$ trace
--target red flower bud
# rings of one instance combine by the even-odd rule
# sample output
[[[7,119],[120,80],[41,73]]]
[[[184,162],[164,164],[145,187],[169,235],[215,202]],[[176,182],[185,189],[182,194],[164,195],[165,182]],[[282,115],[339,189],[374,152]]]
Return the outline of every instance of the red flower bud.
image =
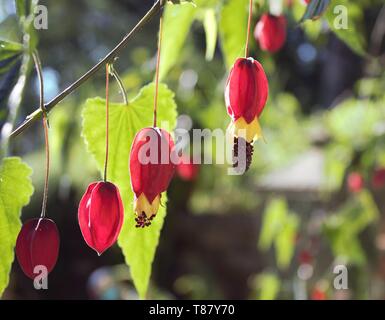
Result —
[[[176,169],[171,156],[174,145],[173,139],[167,131],[159,128],[144,128],[138,132],[131,147],[130,158],[130,171],[132,188],[135,195],[134,208],[136,216],[137,227],[144,227],[150,225],[159,208],[161,193],[166,191]]]
[[[314,288],[311,294],[311,300],[327,300],[327,297],[325,291],[322,290],[316,287],[317,288]]]
[[[377,189],[382,188],[385,184],[385,168],[379,168],[375,170],[372,179],[372,183],[373,187]]]
[[[197,177],[199,173],[199,165],[193,163],[193,160],[186,156],[182,156],[181,161],[176,167],[176,171],[178,175],[182,180],[189,181],[194,181]]]
[[[38,218],[36,219],[31,219],[26,222],[19,233],[16,244],[16,257],[25,275],[32,279],[38,275],[34,272],[35,266],[45,266],[48,272],[52,271],[57,261],[60,243],[59,233],[55,223],[51,220],[46,218]]]
[[[362,176],[361,174],[356,172],[351,172],[353,173],[350,173],[347,180],[347,184],[350,191],[354,193],[359,192],[361,191],[364,185],[364,181]]]
[[[287,24],[285,16],[274,16],[270,14],[264,14],[259,21],[256,26],[254,34],[255,38],[259,43],[262,50],[271,52],[272,53],[276,52],[281,49],[284,44],[286,40],[286,28]]]
[[[225,93],[225,97],[228,115],[229,114],[235,122],[240,118],[244,118],[245,122],[249,124],[257,117],[259,117],[265,106],[268,94],[268,83],[266,75],[262,66],[260,63],[252,58],[239,58],[236,61],[230,72],[227,82]]]
[[[300,264],[311,264],[313,262],[313,258],[311,253],[310,252],[306,250],[302,250],[299,254],[298,259]]]
[[[83,237],[87,244],[100,255],[116,242],[122,226],[124,214],[124,209],[119,191],[119,189],[113,183],[107,182],[96,182],[89,185],[86,192],[83,196],[80,202],[78,212],[78,221]]]
[[[246,170],[250,167],[253,150],[252,142],[262,137],[262,131],[259,124],[258,119],[264,109],[268,95],[268,81],[262,65],[257,61],[252,58],[239,58],[236,61],[229,75],[225,92],[225,98],[227,110],[232,119],[230,130],[234,138],[234,157],[238,157],[238,149],[243,149],[246,153]],[[237,148],[243,144],[239,144],[239,138],[245,139],[245,146]],[[236,160],[234,166],[238,166]]]

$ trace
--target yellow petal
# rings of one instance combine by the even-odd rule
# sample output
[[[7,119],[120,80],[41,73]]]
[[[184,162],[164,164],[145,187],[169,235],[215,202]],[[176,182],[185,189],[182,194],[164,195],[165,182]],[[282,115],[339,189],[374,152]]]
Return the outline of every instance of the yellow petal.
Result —
[[[144,212],[146,216],[149,220],[152,216],[155,216],[158,211],[160,202],[160,197],[159,195],[155,198],[151,204],[150,203],[144,193],[141,193],[139,197],[135,199],[134,204],[134,209],[135,213],[139,216]]]
[[[240,137],[244,138],[247,142],[250,142],[255,141],[261,138],[263,138],[263,133],[261,128],[257,117],[255,117],[253,121],[251,123],[247,123],[245,119],[242,117],[231,123],[230,127],[231,133],[236,137]]]

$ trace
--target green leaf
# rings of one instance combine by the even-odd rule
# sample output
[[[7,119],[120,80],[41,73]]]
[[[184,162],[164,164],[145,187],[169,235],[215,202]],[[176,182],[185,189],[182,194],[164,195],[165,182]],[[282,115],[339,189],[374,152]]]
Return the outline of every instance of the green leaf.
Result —
[[[23,48],[22,44],[14,42],[8,41],[7,41],[0,39],[0,61],[10,58],[21,53],[23,49]]]
[[[289,214],[284,221],[282,221],[283,225],[282,229],[277,235],[275,241],[276,256],[277,264],[279,268],[284,269],[288,267],[294,254],[295,248],[295,241],[299,225],[299,221],[298,217],[294,214]]]
[[[330,3],[330,0],[313,0],[307,5],[306,10],[300,22],[302,22],[309,19],[313,19],[314,20],[319,18],[324,12],[328,7]]]
[[[34,8],[38,5],[39,1],[40,0],[15,0],[16,13],[20,18],[29,16],[30,14],[34,12]]]
[[[189,33],[190,28],[194,20],[197,8],[188,4],[183,5],[167,5],[165,9],[164,19],[163,34],[162,52],[160,66],[160,72],[159,76],[161,80],[163,79],[178,60],[180,56],[182,48]]]
[[[17,237],[21,227],[20,216],[22,207],[28,204],[33,191],[33,187],[30,177],[32,173],[32,169],[20,160],[22,159],[15,157],[4,158],[0,168],[0,241],[1,245],[0,256],[0,297],[9,283],[9,275],[14,257],[14,249]]]
[[[369,191],[363,190],[343,207],[339,212],[328,217],[324,225],[324,231],[330,242],[330,245],[335,256],[346,259],[348,263],[353,263],[359,265],[363,265],[366,261],[366,256],[363,250],[358,237],[368,226],[378,220],[380,214],[374,201]]]
[[[140,297],[144,298],[147,290],[151,273],[151,267],[166,212],[165,208],[166,200],[165,195],[162,199],[163,204],[152,224],[149,228],[141,229],[135,228],[133,205],[133,194],[131,189],[129,171],[129,155],[132,142],[136,133],[142,128],[152,126],[154,90],[154,85],[150,84],[142,89],[138,95],[127,105],[115,103],[110,104],[110,130],[109,134],[110,140],[110,154],[108,166],[108,179],[117,184],[120,190],[125,210],[125,221],[118,242],[123,251],[126,262],[130,267],[132,277]],[[86,101],[83,112],[83,126],[82,135],[87,145],[89,151],[94,157],[100,170],[103,169],[105,153],[105,100],[100,98],[93,98]],[[158,119],[158,125],[169,131],[174,130],[177,115],[173,92],[168,89],[166,85],[161,84],[159,90]]]
[[[17,43],[22,42],[22,34],[18,18],[14,15],[10,15],[0,23],[0,40],[10,42]]]
[[[346,43],[354,52],[360,55],[365,55],[366,51],[366,42],[363,30],[364,30],[364,14],[362,8],[357,4],[351,1],[345,0],[332,0],[330,8],[325,15],[331,29],[339,39]],[[346,20],[346,24],[342,23]]]
[[[247,33],[247,27],[248,9],[247,11],[248,0],[228,0],[222,7],[221,9],[219,25],[219,31],[221,42],[222,51],[225,58],[227,69],[231,68],[235,60],[243,54]]]
[[[257,299],[260,300],[275,300],[277,297],[281,286],[281,282],[279,278],[276,274],[272,273],[262,273],[255,278],[254,283],[255,287],[257,288],[258,294]]]
[[[326,124],[329,132],[337,142],[348,145],[353,146],[355,150],[359,150],[367,146],[376,134],[375,128],[380,125],[385,118],[385,114],[383,110],[369,100],[359,100],[350,98],[343,101],[329,112],[326,115]]]
[[[268,250],[271,246],[276,236],[282,228],[282,222],[285,221],[288,209],[286,201],[282,198],[277,198],[270,201],[265,209],[259,241],[259,248],[262,250]]]
[[[275,198],[269,202],[265,210],[259,242],[259,248],[265,251],[270,248],[274,242],[277,263],[278,267],[284,269],[288,266],[293,256],[295,248],[295,239],[299,225],[299,220],[296,214],[289,212],[288,206],[286,200],[283,198]]]
[[[215,11],[215,9],[207,9],[205,10],[204,19],[204,25],[206,40],[206,60],[210,61],[213,59],[215,52],[217,40],[217,32],[218,34],[217,25]]]
[[[194,1],[192,0],[169,0],[167,1],[173,4],[180,4],[188,2],[190,3],[194,3]]]
[[[15,4],[16,10],[17,15],[20,17],[26,16],[29,9],[29,0],[15,0]]]

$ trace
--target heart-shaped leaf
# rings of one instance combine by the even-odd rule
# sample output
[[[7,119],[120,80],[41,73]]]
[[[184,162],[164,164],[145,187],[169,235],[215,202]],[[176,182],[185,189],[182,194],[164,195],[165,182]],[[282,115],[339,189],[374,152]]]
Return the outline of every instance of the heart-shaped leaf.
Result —
[[[16,239],[21,227],[20,216],[22,207],[28,204],[33,191],[33,187],[30,177],[32,172],[31,168],[22,162],[20,158],[12,157],[4,159],[0,167],[0,241],[1,245],[0,256],[0,297],[9,283],[9,275],[12,263],[14,259],[14,248],[16,244]]]
[[[122,198],[125,210],[125,217],[123,227],[118,242],[123,251],[127,263],[130,267],[132,278],[141,298],[145,297],[151,273],[151,268],[166,212],[166,196],[162,197],[163,204],[152,224],[149,228],[141,229],[135,228],[133,204],[133,194],[131,188],[129,170],[129,156],[131,145],[136,133],[142,128],[152,126],[154,91],[154,85],[152,84],[143,88],[137,97],[130,101],[128,105],[116,103],[110,103],[110,128],[109,135],[110,141],[109,146],[108,179],[118,185]],[[83,113],[83,127],[82,134],[87,145],[89,151],[95,158],[98,166],[102,171],[105,155],[105,100],[100,98],[93,98],[86,101]],[[177,115],[173,92],[164,85],[160,85],[159,91],[158,118],[158,126],[170,131],[174,129]]]

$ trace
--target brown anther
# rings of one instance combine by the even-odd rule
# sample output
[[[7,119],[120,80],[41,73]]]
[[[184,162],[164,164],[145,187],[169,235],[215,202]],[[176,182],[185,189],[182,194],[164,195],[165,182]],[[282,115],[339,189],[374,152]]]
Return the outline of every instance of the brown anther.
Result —
[[[154,215],[153,215],[149,218],[148,219],[145,213],[146,212],[142,212],[142,214],[137,216],[135,219],[136,223],[136,228],[142,228],[147,227],[151,225],[151,221],[154,217]]]
[[[233,162],[233,167],[237,169],[242,170],[242,168],[245,168],[245,172],[249,170],[252,161],[252,157],[254,152],[254,148],[252,142],[248,142],[244,139],[239,137],[234,137],[233,158],[234,164]],[[243,154],[246,156],[239,157],[239,154]],[[240,164],[239,166],[239,161],[243,161]],[[243,162],[246,161],[246,163]]]

